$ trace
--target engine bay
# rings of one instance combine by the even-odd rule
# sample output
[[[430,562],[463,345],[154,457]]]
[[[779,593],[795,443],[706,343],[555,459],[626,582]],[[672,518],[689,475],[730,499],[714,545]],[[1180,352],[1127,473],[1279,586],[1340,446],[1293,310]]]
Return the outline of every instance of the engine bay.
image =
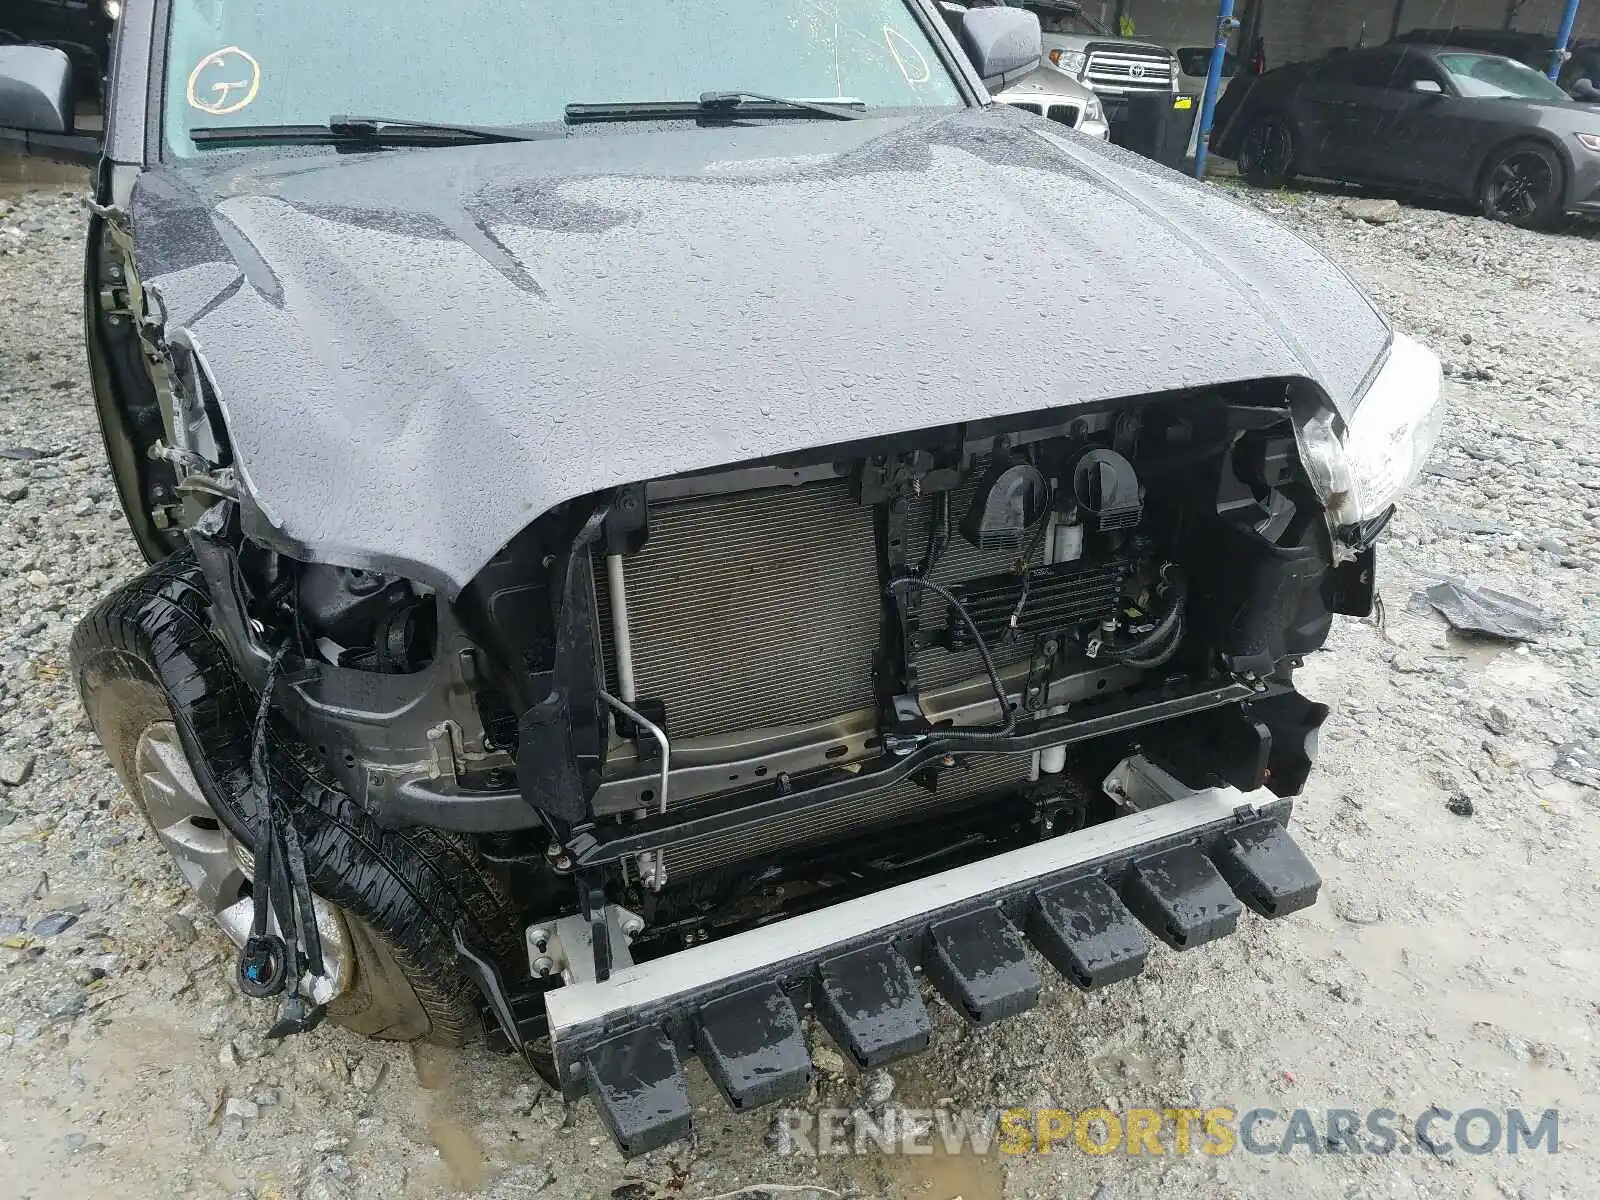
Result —
[[[600,531],[583,562],[592,572],[602,702],[608,709],[602,761],[592,773],[591,815],[565,844],[573,864],[639,925],[626,953],[639,960],[1112,819],[1127,810],[1102,784],[1117,761],[1144,752],[1190,784],[1298,791],[1324,711],[1293,692],[1292,669],[1324,640],[1333,611],[1362,608],[1361,563],[1333,569],[1325,516],[1298,465],[1289,409],[1264,387],[1234,396],[1191,397],[1000,428],[962,427],[820,461],[785,462],[650,483],[636,496],[628,526]]]
[[[1296,503],[1294,443],[1284,410],[1171,405],[1088,415],[1031,429],[954,431],[912,447],[788,469],[786,479],[753,488],[747,471],[650,484],[632,542],[595,548],[596,605],[606,689],[671,739],[671,804],[682,804],[779,775],[844,766],[879,755],[903,756],[933,740],[958,748],[1009,737],[1019,719],[1118,694],[1163,670],[1203,674],[1216,668],[1217,604],[1228,600],[1214,557],[1231,538],[1275,548],[1290,536],[1314,551],[1321,511],[1307,493]],[[615,722],[594,804],[595,813],[646,813],[656,803],[657,742],[625,717]],[[1270,675],[1283,655],[1270,650],[1243,668]],[[1030,776],[1058,771],[1058,754],[1046,752],[1028,767]]]
[[[635,913],[645,956],[876,886],[1109,820],[1122,811],[1102,786],[1110,765],[1144,753],[1189,785],[1298,791],[1324,711],[1294,693],[1292,669],[1324,640],[1334,612],[1366,612],[1372,589],[1370,550],[1336,565],[1325,513],[1298,460],[1291,384],[1262,384],[946,428],[620,487],[567,503],[533,521],[450,605],[403,579],[305,564],[277,579],[241,554],[244,591],[283,608],[324,663],[295,684],[287,710],[332,773],[383,818],[482,831],[505,872],[546,895],[551,871],[571,888],[548,902],[564,911]],[[415,718],[385,721],[390,740],[355,753],[337,735],[361,711],[415,712]]]

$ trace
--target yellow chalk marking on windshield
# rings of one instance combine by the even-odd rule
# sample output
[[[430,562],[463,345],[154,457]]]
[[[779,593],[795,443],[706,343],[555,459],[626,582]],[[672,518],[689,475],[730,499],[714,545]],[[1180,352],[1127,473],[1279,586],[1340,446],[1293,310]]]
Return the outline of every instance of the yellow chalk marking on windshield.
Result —
[[[261,80],[261,68],[253,56],[238,47],[230,46],[207,55],[196,64],[187,80],[187,99],[190,106],[213,115],[222,116],[238,112],[253,102],[258,93]],[[201,95],[202,75],[211,68],[226,69],[226,76],[212,80]]]
[[[886,24],[883,28],[885,43],[897,66],[909,85],[916,86],[928,82],[932,74],[930,65],[917,46],[903,34]],[[920,74],[914,76],[896,43],[910,50],[916,59],[916,63],[920,68]]]

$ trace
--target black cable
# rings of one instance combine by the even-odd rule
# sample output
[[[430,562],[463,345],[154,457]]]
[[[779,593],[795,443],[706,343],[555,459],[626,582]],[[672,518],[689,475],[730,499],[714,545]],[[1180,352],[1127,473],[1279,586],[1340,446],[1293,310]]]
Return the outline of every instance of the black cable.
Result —
[[[252,861],[252,920],[249,934],[239,952],[237,966],[241,989],[248,995],[260,998],[283,993],[289,972],[299,967],[285,939],[271,932],[269,923],[274,897],[272,879],[279,873],[272,807],[272,793],[265,760],[265,744],[272,691],[287,647],[282,647],[269,660],[252,729],[249,772],[257,804]]]
[[[264,948],[275,949],[282,954],[283,984],[291,1000],[299,996],[302,969],[321,976],[326,970],[301,838],[288,809],[273,787],[265,755],[272,696],[288,646],[279,647],[268,664],[252,731],[250,772],[259,807],[254,850],[252,931],[244,954],[261,953]],[[269,934],[268,910],[277,918],[279,936]]]
[[[941,585],[931,580],[912,576],[903,576],[892,581],[888,589],[890,593],[903,586],[914,586],[930,590],[942,598],[952,607],[969,630],[1005,719],[1003,726],[997,729],[940,730],[933,736],[938,740],[984,740],[1009,737],[1015,729],[1016,715],[1010,704],[991,654],[976,623],[966,608],[954,595]]]
[[[278,648],[268,663],[253,724],[250,760],[250,774],[258,805],[253,862],[258,881],[253,884],[253,914],[252,935],[260,937],[267,935],[268,899],[269,889],[265,880],[271,873],[274,844],[272,802],[273,794],[265,758],[266,736],[271,705],[271,696],[288,647]]]
[[[927,541],[922,563],[913,571],[916,576],[925,578],[931,574],[948,542],[950,534],[950,505],[948,492],[940,492],[934,496],[934,511],[931,517]]]
[[[1006,636],[1008,641],[1016,640],[1019,630],[1019,623],[1029,597],[1031,580],[1030,561],[1039,546],[1050,523],[1050,515],[1048,511],[1042,518],[1033,539],[1025,549],[1019,562],[1019,572],[1023,578],[1018,601],[1011,615]]]

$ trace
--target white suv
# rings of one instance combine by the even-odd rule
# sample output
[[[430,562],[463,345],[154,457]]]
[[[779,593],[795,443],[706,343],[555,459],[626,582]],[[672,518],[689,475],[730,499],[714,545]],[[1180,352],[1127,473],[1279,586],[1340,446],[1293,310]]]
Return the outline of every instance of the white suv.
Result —
[[[1069,126],[1089,136],[1109,141],[1110,131],[1102,103],[1092,91],[1056,70],[1041,67],[1012,86],[994,96],[995,100],[1035,113]]]
[[[1155,93],[1170,94],[1176,90],[1180,70],[1174,53],[1161,45],[1117,36],[1086,14],[1078,0],[1027,0],[1021,5],[1039,17],[1043,34],[1044,64],[1093,90],[1110,108],[1132,96]]]

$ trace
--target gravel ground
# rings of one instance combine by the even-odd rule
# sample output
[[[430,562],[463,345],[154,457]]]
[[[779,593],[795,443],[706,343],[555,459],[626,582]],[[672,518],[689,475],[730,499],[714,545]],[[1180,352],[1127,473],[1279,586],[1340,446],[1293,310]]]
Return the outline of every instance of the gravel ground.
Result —
[[[276,1046],[260,1039],[270,1013],[234,995],[228,945],[207,927],[108,769],[69,686],[64,648],[71,624],[109,586],[139,570],[102,461],[80,343],[81,211],[75,189],[0,196],[0,945],[0,1194],[289,1198],[473,1195],[496,1197],[925,1196],[932,1200],[1044,1197],[1586,1197],[1599,1194],[1600,962],[1593,945],[1600,835],[1597,572],[1600,568],[1600,231],[1585,225],[1548,237],[1409,206],[1378,224],[1354,218],[1336,194],[1239,192],[1329,251],[1409,331],[1441,351],[1451,378],[1452,425],[1428,475],[1395,524],[1382,571],[1388,622],[1344,622],[1305,673],[1305,690],[1335,707],[1297,828],[1328,882],[1316,907],[1272,925],[1247,917],[1238,936],[1185,956],[1158,951],[1142,979],[1088,999],[1058,983],[1036,1011],[975,1037],[939,1007],[933,1053],[862,1080],[825,1052],[818,1103],[875,1108],[958,1106],[1337,1108],[1560,1110],[1560,1153],[1448,1154],[1403,1135],[1394,1155],[1260,1155],[866,1157],[817,1161],[776,1155],[762,1118],[731,1119],[698,1073],[691,1084],[704,1108],[698,1142],[625,1165],[585,1104],[569,1112],[514,1062],[477,1050],[447,1053],[362,1042],[333,1028]],[[1524,595],[1560,618],[1559,629],[1527,649],[1463,640],[1407,604],[1414,590],[1449,573]]]

